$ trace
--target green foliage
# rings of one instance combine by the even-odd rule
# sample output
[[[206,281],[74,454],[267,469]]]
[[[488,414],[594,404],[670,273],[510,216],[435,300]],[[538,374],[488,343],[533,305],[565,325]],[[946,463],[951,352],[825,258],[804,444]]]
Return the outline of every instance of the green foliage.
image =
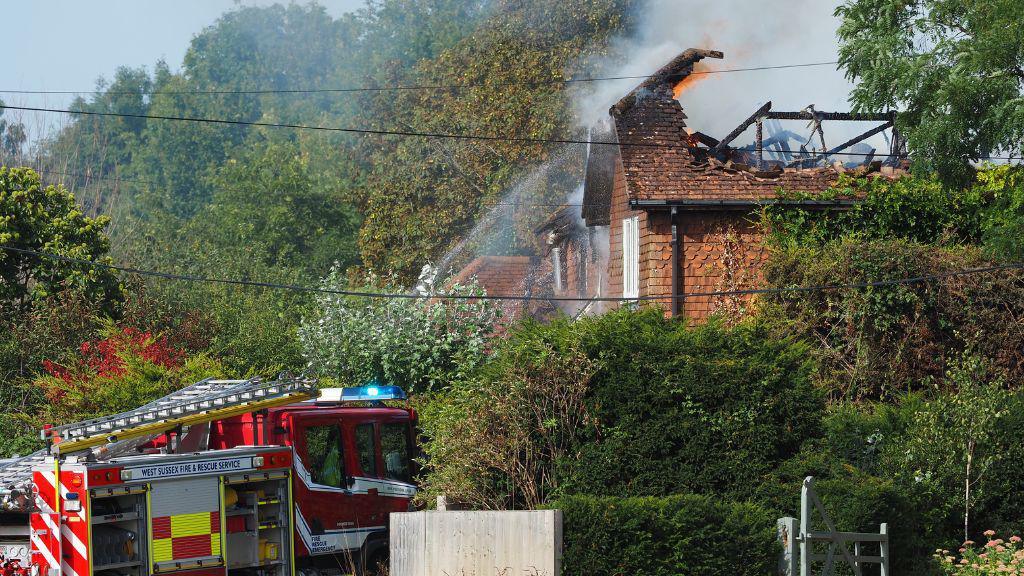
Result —
[[[74,196],[61,186],[43,186],[37,173],[29,169],[0,167],[0,245],[16,249],[53,253],[70,258],[110,262],[105,256],[111,244],[103,231],[109,221],[106,217],[91,218],[84,216],[76,204]],[[0,251],[0,310],[26,310],[35,301],[72,287],[82,290],[92,299],[113,303],[121,296],[115,275],[109,270],[47,258],[31,254]]]
[[[578,456],[577,439],[582,428],[594,425],[586,403],[588,386],[597,366],[580,349],[560,345],[557,351],[552,344],[539,339],[524,339],[511,346],[499,345],[495,360],[487,364],[470,380],[452,387],[449,392],[435,395],[420,408],[420,420],[424,438],[421,447],[431,467],[423,483],[421,498],[428,500],[442,494],[454,501],[480,508],[537,508],[558,490],[561,480],[558,464]]]
[[[143,405],[170,392],[208,377],[225,377],[222,366],[205,356],[182,357],[173,350],[166,351],[166,343],[149,337],[142,340],[125,336],[132,333],[110,324],[102,332],[103,339],[80,348],[81,358],[65,367],[47,363],[49,373],[36,377],[30,385],[46,394],[48,402],[37,416],[44,423],[66,423],[126,411]]]
[[[761,302],[762,313],[778,319],[782,334],[797,334],[819,344],[814,351],[823,364],[819,382],[833,398],[886,398],[903,391],[927,388],[930,377],[941,384],[950,360],[959,356],[968,346],[994,363],[996,370],[1010,383],[1022,381],[1024,326],[1019,320],[1024,300],[1024,274],[1012,269],[964,276],[953,272],[993,265],[980,249],[967,247],[934,247],[901,240],[840,239],[817,246],[778,248],[763,269],[769,287],[831,285],[841,278],[843,283],[864,283],[933,276],[935,280],[847,289],[767,295]]]
[[[563,575],[612,576],[640,574],[654,576],[686,575],[701,576],[767,575],[775,572],[779,551],[775,531],[775,513],[760,506],[701,495],[678,495],[667,497],[629,498],[569,496],[552,503],[552,507],[563,510],[564,528]]]
[[[1005,456],[1005,444],[999,433],[1002,427],[1000,420],[1006,416],[1012,398],[1000,382],[991,375],[989,366],[981,359],[967,355],[951,368],[948,380],[955,390],[952,394],[941,396],[929,402],[915,416],[904,448],[908,467],[914,471],[915,480],[945,489],[960,497],[965,541],[970,538],[970,521],[975,502],[984,498],[990,469],[999,459]]]
[[[568,492],[624,496],[669,494],[679,492],[730,494],[745,498],[767,472],[797,451],[804,439],[819,434],[822,403],[810,380],[813,367],[806,346],[789,338],[776,338],[762,323],[746,323],[730,328],[714,321],[694,328],[664,319],[658,310],[635,313],[621,311],[575,323],[556,322],[547,330],[549,339],[578,339],[583,350],[601,366],[592,380],[590,400],[596,425],[582,430],[579,458],[565,463],[563,490]]]
[[[979,188],[949,189],[937,180],[906,177],[895,180],[873,177],[856,179],[844,174],[825,196],[862,196],[862,200],[847,209],[837,210],[812,209],[779,203],[765,208],[762,214],[762,225],[771,232],[770,241],[777,246],[817,245],[846,237],[861,239],[905,239],[921,243],[952,242],[970,244],[979,242],[983,232],[983,213],[986,195]],[[793,199],[805,199],[802,194]]]
[[[399,386],[410,392],[426,392],[443,389],[464,378],[485,359],[489,339],[499,318],[499,311],[492,301],[463,298],[432,301],[419,298],[379,298],[371,296],[347,296],[340,294],[318,295],[316,310],[304,321],[299,334],[305,354],[316,373],[332,377],[350,385],[361,385],[373,380]],[[320,285],[327,290],[344,291],[349,284],[342,271],[336,266]],[[464,296],[479,295],[485,292],[474,284],[452,286],[441,293]],[[360,292],[401,293],[403,289],[395,285],[371,286],[363,287]]]
[[[716,322],[693,328],[664,318],[659,310],[637,312],[622,310],[598,317],[557,320],[548,325],[529,322],[513,328],[486,365],[453,392],[422,411],[428,438],[426,483],[434,492],[449,491],[476,503],[477,496],[517,507],[569,492],[619,496],[662,495],[684,492],[728,494],[745,498],[770,470],[796,452],[805,438],[819,434],[822,403],[811,383],[807,348],[792,340],[774,339],[763,325],[745,323],[731,329]],[[502,467],[501,458],[480,454],[493,447],[506,460],[534,473],[518,478]],[[563,388],[540,393],[551,385],[549,371],[565,373]],[[565,402],[559,407],[545,404],[538,399]]]
[[[841,41],[840,62],[856,85],[851,95],[856,109],[867,111],[901,110],[896,125],[908,137],[910,150],[923,170],[936,170],[945,182],[964,183],[973,175],[968,163],[994,153],[1009,153],[1018,157],[1024,149],[1024,98],[1022,92],[1024,49],[1024,5],[1018,0],[982,0],[966,3],[959,0],[846,0],[835,12],[843,20],[838,32]]]
[[[977,187],[990,198],[990,208],[983,224],[984,240],[985,245],[994,256],[1001,259],[1014,262],[1024,261],[1024,170],[1008,165],[992,167],[979,173]]]

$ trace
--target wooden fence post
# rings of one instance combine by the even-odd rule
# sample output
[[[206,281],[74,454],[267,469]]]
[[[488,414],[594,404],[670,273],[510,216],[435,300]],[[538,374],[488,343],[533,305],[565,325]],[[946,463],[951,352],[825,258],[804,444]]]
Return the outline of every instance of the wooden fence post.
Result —
[[[799,535],[797,525],[797,520],[792,517],[784,517],[777,520],[778,536],[783,548],[782,556],[780,557],[779,568],[779,572],[780,576],[797,576],[797,556],[796,541]]]
[[[882,535],[882,539],[879,545],[880,549],[881,562],[880,563],[880,576],[889,576],[890,574],[889,568],[890,554],[888,527],[887,523],[882,523],[880,527],[880,534]]]

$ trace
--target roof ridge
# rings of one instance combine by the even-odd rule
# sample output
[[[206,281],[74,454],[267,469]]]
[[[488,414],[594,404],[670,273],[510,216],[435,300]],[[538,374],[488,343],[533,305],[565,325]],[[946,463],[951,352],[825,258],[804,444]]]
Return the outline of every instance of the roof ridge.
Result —
[[[720,59],[724,58],[724,53],[719,51],[691,48],[679,54],[632,90],[612,106],[609,110],[609,114],[615,117],[625,113],[647,94],[672,96],[672,89],[681,81],[692,74],[695,64],[706,58],[713,58]]]

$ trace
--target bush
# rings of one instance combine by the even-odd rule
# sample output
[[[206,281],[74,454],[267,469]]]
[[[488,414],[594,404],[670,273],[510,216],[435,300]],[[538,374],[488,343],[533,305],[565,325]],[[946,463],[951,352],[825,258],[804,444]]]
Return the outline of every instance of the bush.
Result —
[[[885,399],[907,391],[927,389],[930,381],[942,384],[949,365],[969,347],[977,354],[991,360],[999,374],[1009,382],[1024,382],[1024,288],[1024,271],[1008,270],[962,275],[953,272],[990,266],[994,263],[980,249],[935,247],[901,240],[841,240],[814,247],[777,249],[763,269],[769,287],[830,285],[841,279],[845,284],[933,276],[935,280],[870,287],[768,295],[760,301],[763,314],[781,319],[784,335],[795,333],[817,344],[814,351],[822,366],[820,383],[833,399]]]
[[[768,326],[754,321],[730,327],[715,321],[691,328],[679,321],[665,320],[658,310],[642,312],[617,312],[571,325],[552,325],[550,335],[575,333],[585,354],[600,364],[590,386],[589,403],[597,425],[581,429],[579,457],[565,462],[563,489],[567,492],[623,496],[664,495],[683,492],[723,494],[742,499],[780,462],[795,454],[806,438],[819,436],[823,404],[810,379],[814,368],[807,346],[788,337],[774,338]]]
[[[764,576],[775,572],[780,549],[776,541],[776,514],[754,504],[725,501],[715,497],[696,495],[678,495],[669,497],[627,498],[580,496],[563,497],[550,506],[562,510],[564,517],[563,572],[566,576],[631,576],[635,575],[654,576],[684,575],[703,576]]]
[[[796,453],[805,438],[819,435],[823,404],[809,377],[813,367],[806,346],[792,340],[771,338],[768,328],[752,322],[729,327],[715,321],[692,329],[653,310],[637,312],[622,309],[599,317],[556,320],[547,325],[530,321],[511,328],[507,339],[497,345],[490,360],[450,394],[437,396],[421,414],[428,440],[424,447],[428,462],[426,484],[436,490],[464,494],[474,503],[488,495],[508,494],[505,505],[530,507],[532,499],[524,497],[522,487],[538,483],[540,503],[555,494],[591,494],[617,496],[660,496],[684,492],[746,496],[776,465]],[[508,484],[509,474],[501,469],[514,464],[536,472],[529,482]],[[482,451],[504,446],[506,464],[487,468]]]
[[[303,321],[299,334],[305,354],[313,371],[351,385],[361,385],[374,379],[399,386],[410,392],[426,392],[443,389],[464,378],[484,360],[494,328],[500,315],[493,301],[464,299],[437,300],[320,294],[314,314]],[[338,291],[349,290],[349,282],[337,266],[321,284],[324,289]],[[449,294],[466,296],[484,294],[479,285],[450,286]],[[363,287],[360,292],[404,293],[403,287],[384,285]]]

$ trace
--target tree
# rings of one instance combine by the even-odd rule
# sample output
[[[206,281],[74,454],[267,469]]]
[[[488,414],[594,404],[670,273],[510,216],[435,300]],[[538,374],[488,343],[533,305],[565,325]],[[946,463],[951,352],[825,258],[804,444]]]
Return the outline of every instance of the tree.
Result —
[[[917,466],[916,473],[919,481],[932,481],[951,488],[959,484],[962,488],[964,540],[969,539],[971,510],[983,490],[985,474],[1002,455],[998,424],[1005,417],[1010,396],[1003,388],[1002,383],[991,378],[987,364],[982,358],[966,353],[958,365],[951,368],[948,379],[957,385],[956,393],[940,397],[929,403],[916,415],[907,444],[907,458]]]
[[[1020,155],[1024,152],[1024,3],[1020,0],[848,0],[835,11],[843,21],[838,31],[840,42],[840,64],[857,84],[850,95],[857,110],[879,112],[900,108],[896,126],[908,137],[909,148],[921,169],[937,171],[945,181],[961,183],[969,180],[972,172],[969,163],[996,153]]]
[[[110,220],[105,217],[90,218],[83,215],[71,193],[61,186],[43,186],[37,173],[25,168],[12,169],[0,167],[0,245],[11,249],[50,253],[70,258],[107,262],[110,243],[103,231]],[[31,253],[0,250],[0,310],[11,307],[22,310],[29,308],[33,301],[74,286],[90,298],[112,304],[120,297],[120,287],[112,270],[42,256]]]
[[[15,161],[20,157],[23,145],[27,139],[27,135],[23,123],[10,121],[3,119],[5,110],[3,100],[0,100],[0,162]]]

